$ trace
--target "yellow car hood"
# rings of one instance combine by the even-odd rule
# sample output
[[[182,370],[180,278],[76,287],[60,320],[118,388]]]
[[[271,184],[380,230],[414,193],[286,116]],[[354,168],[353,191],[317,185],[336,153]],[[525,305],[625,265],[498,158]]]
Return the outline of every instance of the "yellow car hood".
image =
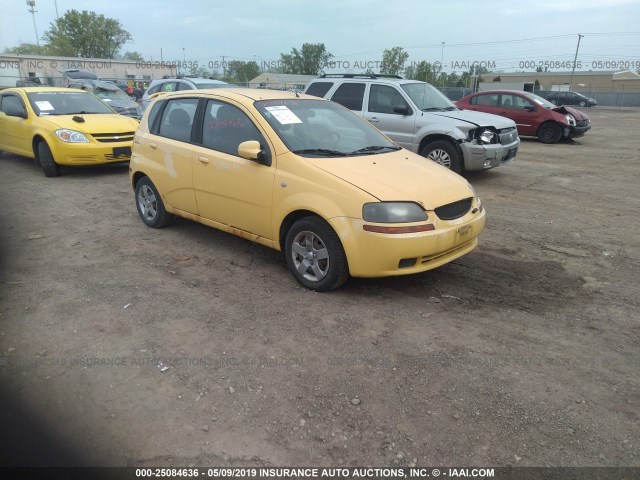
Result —
[[[403,149],[393,153],[348,157],[324,158],[305,158],[313,165],[365,191],[382,201],[414,201],[422,205],[425,210],[433,210],[437,207],[466,198],[472,197],[473,193],[464,178],[435,163],[409,151]]]
[[[139,123],[131,118],[118,114],[86,114],[46,116],[40,117],[60,128],[70,129],[87,133],[114,133],[134,131],[138,128]],[[85,122],[76,122],[72,117],[82,117]]]

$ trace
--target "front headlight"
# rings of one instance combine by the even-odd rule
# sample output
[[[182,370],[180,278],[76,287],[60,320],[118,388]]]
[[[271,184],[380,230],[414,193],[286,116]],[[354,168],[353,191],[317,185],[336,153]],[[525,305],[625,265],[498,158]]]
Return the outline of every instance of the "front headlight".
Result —
[[[377,202],[373,203],[367,203],[363,205],[363,218],[365,221],[379,223],[399,223],[422,222],[427,220],[427,214],[424,209],[414,202]]]
[[[478,137],[483,143],[488,143],[486,144],[492,143],[494,138],[495,138],[495,133],[488,129],[486,129],[481,131]]]
[[[574,126],[576,125],[576,121],[574,117],[572,115],[568,114],[564,116],[567,122],[570,126]]]
[[[482,204],[480,199],[474,187],[469,183],[468,182],[468,186],[471,191],[472,191],[476,204],[477,208],[481,211],[482,211]]]
[[[477,142],[485,144],[498,143],[498,138],[495,131],[485,127],[481,127],[477,129],[473,129],[469,131],[469,140],[476,140]]]
[[[60,129],[55,131],[55,133],[58,137],[61,140],[68,143],[88,143],[89,141],[87,137],[81,132],[73,130],[67,129]]]

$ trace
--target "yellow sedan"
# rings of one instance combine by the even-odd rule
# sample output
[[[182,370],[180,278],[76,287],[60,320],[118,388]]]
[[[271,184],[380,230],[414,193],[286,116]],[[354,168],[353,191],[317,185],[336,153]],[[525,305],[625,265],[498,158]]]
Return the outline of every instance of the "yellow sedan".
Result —
[[[11,88],[0,91],[0,149],[34,159],[42,168],[45,175],[49,177],[60,175],[60,165],[92,165],[116,162],[130,161],[133,137],[138,125],[138,121],[118,114],[98,98],[82,90],[47,87],[26,87],[24,88]]]
[[[284,252],[291,273],[303,286],[320,292],[338,288],[349,276],[370,277],[412,274],[435,268],[474,250],[485,223],[485,209],[466,179],[439,165],[398,146],[371,125],[337,103],[302,94],[256,89],[219,89],[170,93],[157,98],[145,112],[135,138],[129,172],[141,221],[150,227],[165,227],[176,214]]]

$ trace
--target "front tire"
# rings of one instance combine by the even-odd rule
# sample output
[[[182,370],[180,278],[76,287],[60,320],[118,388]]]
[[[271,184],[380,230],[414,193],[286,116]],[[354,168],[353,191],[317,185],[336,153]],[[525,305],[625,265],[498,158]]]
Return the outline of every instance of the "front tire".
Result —
[[[36,161],[36,164],[40,164],[46,177],[56,177],[60,175],[60,166],[56,163],[51,151],[48,145],[45,141],[41,141],[37,147],[38,153]]]
[[[349,277],[346,255],[339,238],[335,232],[327,223],[316,217],[306,217],[294,223],[287,233],[285,243],[285,255],[287,263],[293,275],[300,284],[307,288],[320,292],[330,291],[342,285]]]
[[[558,143],[562,136],[562,128],[557,123],[553,122],[546,122],[539,127],[538,132],[538,138],[541,143],[550,144]]]
[[[439,164],[457,173],[461,173],[462,167],[459,154],[455,147],[449,142],[445,140],[438,140],[426,145],[421,152],[422,156]]]
[[[585,107],[587,106],[587,102],[583,100],[584,101],[580,101],[579,104],[580,107]]]
[[[152,181],[147,177],[143,177],[136,183],[135,194],[137,210],[143,222],[148,226],[154,228],[162,228],[168,225],[173,220],[173,215],[166,211],[160,195]]]

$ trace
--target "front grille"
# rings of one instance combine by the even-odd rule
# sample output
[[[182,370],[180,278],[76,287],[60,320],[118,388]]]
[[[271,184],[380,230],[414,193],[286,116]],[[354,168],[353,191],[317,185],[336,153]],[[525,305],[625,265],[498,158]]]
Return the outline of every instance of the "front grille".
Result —
[[[111,161],[126,161],[130,160],[130,156],[124,155],[118,155],[118,156],[111,154],[105,154],[104,156],[106,160]]]
[[[517,152],[517,148],[513,148],[508,151],[506,156],[503,158],[501,162],[503,163],[511,160],[516,157]]]
[[[459,218],[463,216],[470,210],[472,203],[472,198],[467,198],[462,200],[445,205],[439,207],[435,209],[435,212],[438,217],[443,220],[453,220]]]
[[[576,126],[579,127],[584,127],[589,125],[589,120],[579,120],[581,121],[577,121]]]
[[[500,144],[507,145],[513,143],[518,137],[517,129],[514,127],[509,127],[511,128],[500,129],[499,134]]]
[[[121,133],[95,133],[91,134],[93,138],[99,142],[103,143],[126,142],[132,142],[135,132],[123,132]]]

